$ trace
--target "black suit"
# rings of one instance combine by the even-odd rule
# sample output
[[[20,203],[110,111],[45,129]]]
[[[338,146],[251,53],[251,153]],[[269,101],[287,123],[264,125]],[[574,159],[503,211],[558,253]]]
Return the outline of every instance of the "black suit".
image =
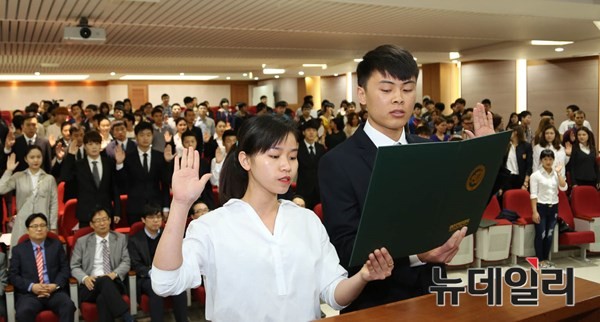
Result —
[[[358,271],[361,267],[348,267],[353,246],[365,201],[377,150],[374,144],[365,133],[363,124],[351,137],[323,156],[319,165],[319,180],[324,218],[324,223],[330,237],[331,242],[335,247],[339,256],[341,265],[348,269],[350,276]],[[409,257],[395,259],[395,266],[391,276],[384,280],[370,282],[355,301],[343,311],[347,312],[375,306],[423,295],[428,293],[428,288],[431,284],[433,265],[429,264],[420,266],[410,267]],[[413,209],[401,209],[401,196],[399,196],[399,214],[406,216],[417,215]],[[429,141],[412,135],[407,135],[407,142],[412,143]]]
[[[136,272],[137,294],[141,295],[143,293],[148,295],[150,299],[150,313],[152,321],[162,321],[164,317],[164,298],[155,294],[151,286],[151,280],[148,273],[151,268],[154,255],[151,251],[149,245],[148,238],[143,228],[138,232],[129,238],[128,245],[128,249],[131,261],[131,269]],[[172,297],[174,315],[177,322],[187,322],[187,300],[186,291],[180,294]],[[163,233],[161,231],[156,238],[158,242]]]
[[[134,223],[141,220],[141,216],[144,210],[145,205],[153,203],[163,207],[169,207],[170,191],[170,180],[168,166],[165,161],[163,153],[150,149],[146,152],[151,155],[150,159],[149,172],[145,172],[137,149],[132,153],[128,153],[124,162],[123,168],[117,171],[119,190],[126,192],[128,196],[126,213],[127,215],[127,222],[130,227]]]
[[[309,209],[313,209],[316,204],[320,201],[319,195],[318,170],[319,161],[325,153],[325,149],[324,146],[316,142],[314,144],[314,155],[311,156],[304,140],[299,143],[298,156],[298,172],[296,192],[305,199],[306,207]]]
[[[505,177],[501,179],[502,181],[501,187],[504,191],[512,189],[519,189],[523,186],[526,176],[530,176],[532,173],[532,166],[533,162],[532,157],[532,145],[526,142],[520,142],[515,148],[516,159],[519,173],[518,175],[511,175],[509,171],[505,170],[508,157],[508,150],[505,156],[503,161],[504,167],[501,172]],[[510,144],[509,147],[510,150]]]
[[[27,151],[28,147],[28,143],[26,139],[24,134],[16,139],[12,149],[11,153],[15,153],[16,159],[19,163],[14,172],[18,172],[27,169],[28,165],[25,161],[25,155]],[[38,146],[42,149],[43,165],[43,169],[46,173],[51,174],[52,164],[51,165],[52,155],[52,149],[47,139],[37,136],[33,144]]]
[[[120,201],[120,195],[117,187],[115,175],[115,162],[105,156],[101,155],[100,159],[102,166],[102,174],[99,187],[97,187],[94,181],[91,169],[87,158],[83,158],[77,161],[75,160],[76,156],[72,154],[68,154],[64,159],[61,171],[61,181],[65,181],[71,191],[75,192],[74,198],[78,199],[76,211],[76,215],[79,221],[80,227],[85,227],[89,226],[93,211],[99,207],[102,207],[110,211],[109,216],[121,216]]]
[[[38,284],[39,280],[36,262],[36,256],[33,250],[32,242],[28,240],[14,247],[12,251],[12,257],[10,263],[9,278],[10,282],[14,285],[17,296],[16,307],[16,317],[18,321],[34,321],[37,314],[42,310],[49,309],[53,311],[60,316],[61,321],[74,321],[75,306],[68,294],[70,270],[65,252],[59,241],[51,238],[47,238],[42,245],[45,253],[45,258],[44,260],[50,284],[56,284],[61,288],[53,293],[49,298],[39,298],[34,293],[27,291],[31,283]]]

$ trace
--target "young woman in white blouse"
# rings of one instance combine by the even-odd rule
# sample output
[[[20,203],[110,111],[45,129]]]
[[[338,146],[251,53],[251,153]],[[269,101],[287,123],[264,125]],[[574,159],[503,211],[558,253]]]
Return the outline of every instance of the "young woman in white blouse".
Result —
[[[558,211],[558,190],[567,191],[567,185],[565,178],[562,174],[563,168],[563,164],[559,163],[556,167],[552,167],[555,161],[555,156],[552,150],[548,149],[541,151],[539,159],[542,169],[535,171],[530,178],[530,192],[531,204],[533,213],[532,218],[535,224],[535,231],[534,248],[541,267],[549,267],[554,265],[548,261],[549,255],[553,240],[554,227],[557,221]]]
[[[184,230],[188,209],[198,197],[208,179],[208,174],[198,180],[199,154],[189,148],[176,162],[173,177],[173,198],[170,217],[158,246],[152,271],[153,291],[162,296],[179,293],[186,289],[200,285],[203,275],[207,292],[206,319],[213,321],[307,321],[320,318],[319,297],[338,311],[355,299],[369,281],[383,279],[390,276],[394,261],[385,248],[376,250],[371,254],[360,272],[348,279],[346,271],[340,266],[338,257],[319,218],[311,211],[299,207],[292,202],[277,199],[277,195],[286,193],[297,171],[298,133],[293,123],[271,115],[253,117],[246,121],[240,130],[238,147],[229,154],[225,162],[221,182],[221,199],[226,205],[191,222],[184,239]]]
[[[559,133],[557,129],[552,125],[546,125],[543,129],[539,138],[539,143],[533,147],[533,154],[532,158],[533,164],[533,171],[540,170],[542,169],[542,165],[540,161],[540,155],[543,150],[548,149],[553,151],[555,156],[554,161],[553,168],[560,164],[565,165],[568,163],[569,159],[566,154],[566,149],[562,146]],[[561,175],[565,177],[565,167],[563,167],[561,171]]]

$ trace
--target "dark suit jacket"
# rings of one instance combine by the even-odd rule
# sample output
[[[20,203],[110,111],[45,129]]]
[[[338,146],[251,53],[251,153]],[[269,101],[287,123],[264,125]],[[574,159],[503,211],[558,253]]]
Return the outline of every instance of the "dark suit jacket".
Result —
[[[114,160],[115,156],[116,145],[118,141],[117,140],[113,140],[106,146],[105,150],[104,150],[107,156]],[[129,153],[136,151],[137,147],[137,146],[136,142],[128,138],[126,148],[126,154]]]
[[[24,242],[15,246],[12,251],[12,257],[10,261],[9,278],[10,283],[14,285],[17,293],[24,294],[29,293],[28,288],[31,283],[39,283],[38,273],[32,243],[30,240]],[[67,292],[70,273],[69,264],[64,250],[61,244],[58,240],[51,238],[47,238],[44,243],[45,255],[45,260],[50,283],[54,283],[61,287],[62,291]]]
[[[303,139],[300,141],[298,152],[298,173],[296,190],[297,194],[301,195],[305,200],[307,208],[312,209],[319,201],[319,194],[318,169],[319,161],[325,153],[325,149],[324,146],[316,142],[314,143],[315,149],[315,156],[313,157],[309,156],[309,151]]]
[[[371,174],[373,169],[377,148],[364,131],[363,125],[355,133],[355,134],[322,157],[319,166],[319,180],[324,217],[324,224],[340,258],[340,264],[348,269],[350,276],[359,271],[360,267],[348,267],[349,262],[360,219],[365,202]],[[428,288],[431,284],[433,265],[429,264],[410,268],[409,257],[395,258],[395,267],[391,276],[384,280],[369,282],[359,297],[344,311],[347,312],[419,296],[428,293]],[[410,216],[419,215],[412,209],[402,209],[402,196],[398,196],[399,214],[403,216]],[[428,142],[426,140],[409,134],[406,128],[408,143]],[[409,168],[403,171],[411,171]]]
[[[138,294],[141,294],[141,285],[145,279],[149,279],[150,277],[148,273],[152,266],[152,262],[153,258],[151,257],[146,235],[144,228],[132,236],[129,237],[128,244],[128,249],[131,262],[131,270],[135,270],[137,278],[137,282]],[[162,230],[157,237],[159,240],[162,235]]]
[[[202,131],[199,127],[193,126],[191,127],[193,128],[188,128],[188,130],[193,132],[195,135],[197,141],[197,145],[196,149],[199,153],[201,157],[204,150],[204,146],[203,135]]]
[[[24,171],[28,166],[25,160],[25,156],[28,146],[24,134],[16,139],[12,149],[11,153],[15,153],[16,159],[19,163],[14,172]],[[52,149],[47,139],[36,136],[35,140],[34,145],[38,145],[42,150],[43,164],[43,168],[46,173],[52,173],[52,166],[51,162],[52,158]]]
[[[148,153],[151,153],[150,168],[148,174],[144,170],[137,149],[131,153],[127,153],[123,168],[117,172],[119,191],[125,192],[128,196],[126,213],[128,218],[128,224],[131,225],[136,221],[140,221],[139,217],[143,211],[144,206],[150,203],[155,203],[162,207],[169,207],[170,192],[169,194],[170,182],[168,167],[165,161],[163,153],[150,149]]]
[[[521,142],[516,146],[515,150],[517,162],[519,173],[519,182],[517,187],[510,187],[516,189],[520,188],[523,184],[526,176],[530,176],[532,173],[532,166],[533,162],[532,155],[532,145],[526,142]],[[506,168],[506,164],[508,157],[508,150],[506,154],[505,154],[503,162],[504,168]],[[505,181],[504,186],[506,187],[508,183]],[[507,174],[510,175],[510,173]]]
[[[100,159],[102,163],[102,175],[99,188],[94,182],[93,177],[87,157],[76,161],[75,156],[71,154],[67,154],[63,161],[61,172],[61,181],[65,181],[71,191],[75,192],[74,197],[78,199],[76,211],[76,216],[80,222],[89,222],[92,216],[92,212],[98,207],[102,207],[112,212],[108,215],[117,216],[121,216],[120,201],[120,194],[117,185],[115,175],[115,162],[105,156],[101,155]]]

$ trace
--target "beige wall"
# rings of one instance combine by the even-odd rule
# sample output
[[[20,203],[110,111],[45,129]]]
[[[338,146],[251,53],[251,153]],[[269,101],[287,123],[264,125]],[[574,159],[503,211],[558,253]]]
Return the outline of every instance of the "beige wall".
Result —
[[[541,61],[529,62],[527,67],[528,83],[528,109],[533,113],[533,124],[537,127],[540,112],[547,109],[553,112],[557,126],[566,119],[565,110],[566,106],[573,104],[577,105],[586,113],[587,119],[591,124],[596,138],[598,137],[598,117],[599,96],[598,75],[598,57],[587,58],[550,61]]]
[[[327,99],[334,104],[337,110],[342,100],[346,99],[346,75],[340,75],[336,77],[321,77],[321,96],[323,100]]]
[[[474,107],[476,103],[486,98],[492,100],[492,111],[497,114],[503,117],[504,124],[507,124],[509,115],[516,110],[516,61],[485,61],[481,62],[463,63],[461,68],[462,70],[462,80],[461,84],[462,96],[467,102],[467,107]]]
[[[196,97],[201,101],[208,100],[211,106],[217,106],[222,98],[226,98],[231,101],[230,84],[200,85],[180,85],[176,84],[160,85],[152,85],[152,84],[148,86],[148,100],[154,105],[159,105],[161,102],[161,95],[165,93],[169,94],[171,103],[178,103],[183,105],[183,99],[187,96]],[[237,102],[230,102],[231,104],[235,104]]]
[[[259,81],[258,86],[268,84],[272,85],[274,93],[275,101],[283,100],[287,102],[292,105],[298,104],[297,82],[297,78],[282,78],[278,79],[272,79],[263,81]],[[274,106],[275,102],[268,102],[268,106]]]
[[[43,100],[61,99],[64,100],[61,104],[69,104],[81,99],[87,104],[92,103],[98,104],[103,101],[107,100],[107,89],[106,85],[96,86],[82,83],[54,85],[47,83],[19,83],[14,85],[0,86],[0,96],[2,99],[1,109],[8,110],[23,109],[32,102],[39,102]]]

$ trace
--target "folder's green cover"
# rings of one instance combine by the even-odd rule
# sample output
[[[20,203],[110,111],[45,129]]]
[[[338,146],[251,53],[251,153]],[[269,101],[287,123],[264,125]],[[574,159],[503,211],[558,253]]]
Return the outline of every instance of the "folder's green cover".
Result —
[[[506,151],[512,131],[461,141],[438,143],[427,143],[382,147],[378,149],[365,203],[355,241],[349,267],[363,265],[368,258],[368,254],[380,247],[386,247],[395,259],[424,252],[442,245],[454,232],[464,226],[468,227],[467,235],[476,232]]]

